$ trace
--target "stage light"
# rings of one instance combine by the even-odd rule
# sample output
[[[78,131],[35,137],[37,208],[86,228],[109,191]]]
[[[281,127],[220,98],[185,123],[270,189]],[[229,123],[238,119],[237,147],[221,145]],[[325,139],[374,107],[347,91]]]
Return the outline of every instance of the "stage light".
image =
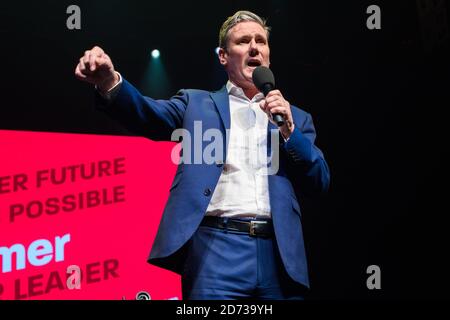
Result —
[[[154,49],[151,53],[152,58],[156,59],[160,57],[160,51],[156,49]]]
[[[216,47],[215,52],[218,56],[219,54],[219,52],[220,48],[218,47]]]
[[[147,95],[157,99],[166,99],[170,98],[170,94],[173,93],[169,79],[164,66],[165,61],[164,60],[169,58],[166,55],[162,56],[160,50],[154,48],[151,52],[151,58],[148,60],[148,64],[144,72],[140,85],[141,88],[145,93]]]

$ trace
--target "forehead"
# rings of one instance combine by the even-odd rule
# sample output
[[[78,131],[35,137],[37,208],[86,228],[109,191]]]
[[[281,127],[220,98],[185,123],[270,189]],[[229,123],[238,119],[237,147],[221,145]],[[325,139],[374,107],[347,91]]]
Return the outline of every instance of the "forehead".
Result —
[[[267,38],[267,34],[265,30],[259,23],[251,21],[245,21],[237,24],[232,28],[230,29],[229,33],[229,37],[231,38],[235,38],[247,35],[261,35]]]

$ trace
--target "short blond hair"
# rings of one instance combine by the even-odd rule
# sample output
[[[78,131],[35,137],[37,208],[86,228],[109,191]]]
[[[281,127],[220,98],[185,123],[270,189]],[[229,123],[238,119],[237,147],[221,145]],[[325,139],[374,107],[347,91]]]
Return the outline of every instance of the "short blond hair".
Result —
[[[229,31],[236,25],[241,22],[249,21],[258,23],[263,27],[267,34],[267,38],[269,39],[270,27],[266,25],[266,20],[255,14],[249,11],[237,11],[235,14],[227,18],[227,19],[222,25],[219,34],[219,47],[225,49],[227,48],[227,44],[229,36]]]

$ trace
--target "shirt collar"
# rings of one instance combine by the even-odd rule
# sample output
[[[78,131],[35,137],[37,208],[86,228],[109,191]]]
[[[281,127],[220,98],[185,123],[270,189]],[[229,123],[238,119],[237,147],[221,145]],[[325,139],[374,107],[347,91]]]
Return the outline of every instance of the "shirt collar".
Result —
[[[237,86],[229,80],[228,81],[226,85],[226,86],[228,94],[236,97],[243,98],[247,100],[250,100],[244,93],[242,88],[241,88]],[[264,98],[264,95],[261,93],[259,93],[255,95],[251,101],[253,101],[258,102]]]

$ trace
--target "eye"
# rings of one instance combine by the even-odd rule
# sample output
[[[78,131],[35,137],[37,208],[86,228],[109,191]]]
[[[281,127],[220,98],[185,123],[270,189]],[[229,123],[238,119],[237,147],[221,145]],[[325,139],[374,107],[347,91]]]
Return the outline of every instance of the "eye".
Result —
[[[262,38],[258,38],[257,37],[256,42],[262,44],[266,44],[267,43],[266,39]]]
[[[246,44],[250,42],[250,39],[246,38],[242,38],[238,40],[238,44]]]

